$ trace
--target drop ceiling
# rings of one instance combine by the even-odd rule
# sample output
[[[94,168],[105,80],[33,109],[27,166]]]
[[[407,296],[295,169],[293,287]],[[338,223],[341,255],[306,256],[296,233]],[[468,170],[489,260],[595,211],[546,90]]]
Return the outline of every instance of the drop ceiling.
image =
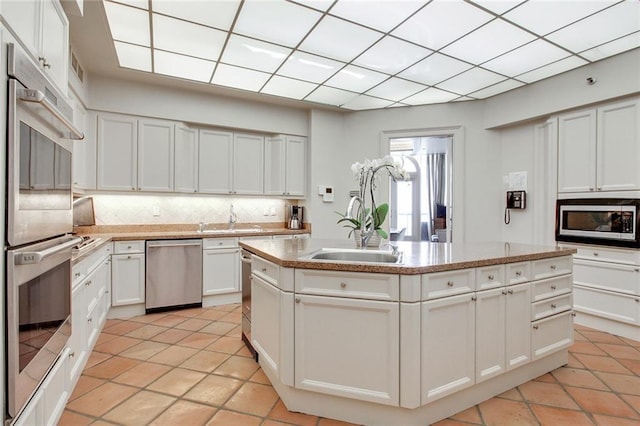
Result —
[[[492,0],[441,0],[425,1],[403,0],[195,0],[104,0],[103,4],[113,45],[120,67],[185,80],[351,110],[359,110],[418,105],[487,98],[635,48],[640,47],[640,2],[636,0],[532,0],[528,1]]]

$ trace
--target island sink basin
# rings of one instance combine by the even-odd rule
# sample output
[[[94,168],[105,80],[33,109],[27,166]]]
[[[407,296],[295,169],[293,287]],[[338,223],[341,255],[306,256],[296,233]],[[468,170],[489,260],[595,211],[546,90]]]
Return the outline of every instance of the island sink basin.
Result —
[[[393,253],[388,251],[378,250],[344,249],[322,249],[309,255],[309,259],[316,260],[324,260],[346,262],[355,262],[360,263],[364,262],[369,263],[385,263],[390,264],[397,263],[401,263],[402,257],[401,253]]]
[[[225,234],[244,233],[257,233],[266,231],[262,228],[240,228],[238,229],[208,229],[201,231],[198,230],[197,232],[203,234],[222,234],[227,233]]]

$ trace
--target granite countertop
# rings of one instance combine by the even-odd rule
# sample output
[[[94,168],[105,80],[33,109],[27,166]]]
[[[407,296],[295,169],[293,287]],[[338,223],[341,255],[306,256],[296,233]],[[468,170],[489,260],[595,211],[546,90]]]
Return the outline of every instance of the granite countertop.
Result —
[[[419,274],[534,260],[571,255],[577,250],[552,246],[539,246],[505,242],[465,243],[393,242],[402,253],[402,264],[351,262],[320,260],[312,260],[308,257],[314,252],[323,248],[332,248],[355,249],[353,240],[321,239],[312,238],[308,239],[240,241],[240,246],[255,254],[281,266],[295,268],[401,274]],[[391,250],[383,245],[382,250]]]

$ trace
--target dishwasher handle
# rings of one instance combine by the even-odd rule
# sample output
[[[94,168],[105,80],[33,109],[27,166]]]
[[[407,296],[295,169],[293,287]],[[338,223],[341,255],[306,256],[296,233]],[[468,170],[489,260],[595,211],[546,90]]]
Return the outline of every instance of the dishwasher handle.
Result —
[[[154,248],[177,247],[184,247],[201,246],[202,244],[200,240],[196,240],[198,241],[191,242],[169,243],[165,242],[167,241],[161,242],[148,242],[147,244],[147,248],[150,249]]]

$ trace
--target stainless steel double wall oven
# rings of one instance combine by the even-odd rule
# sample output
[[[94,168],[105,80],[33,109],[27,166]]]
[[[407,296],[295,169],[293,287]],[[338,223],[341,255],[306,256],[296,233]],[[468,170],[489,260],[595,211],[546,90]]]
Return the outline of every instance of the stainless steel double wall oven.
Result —
[[[72,236],[72,139],[80,139],[84,136],[72,125],[72,110],[63,96],[48,81],[36,65],[20,47],[9,43],[3,50],[7,52],[7,173],[6,203],[7,215],[5,234],[6,269],[5,273],[7,378],[7,416],[15,417],[28,401],[57,360],[71,333],[71,249],[82,240]]]

